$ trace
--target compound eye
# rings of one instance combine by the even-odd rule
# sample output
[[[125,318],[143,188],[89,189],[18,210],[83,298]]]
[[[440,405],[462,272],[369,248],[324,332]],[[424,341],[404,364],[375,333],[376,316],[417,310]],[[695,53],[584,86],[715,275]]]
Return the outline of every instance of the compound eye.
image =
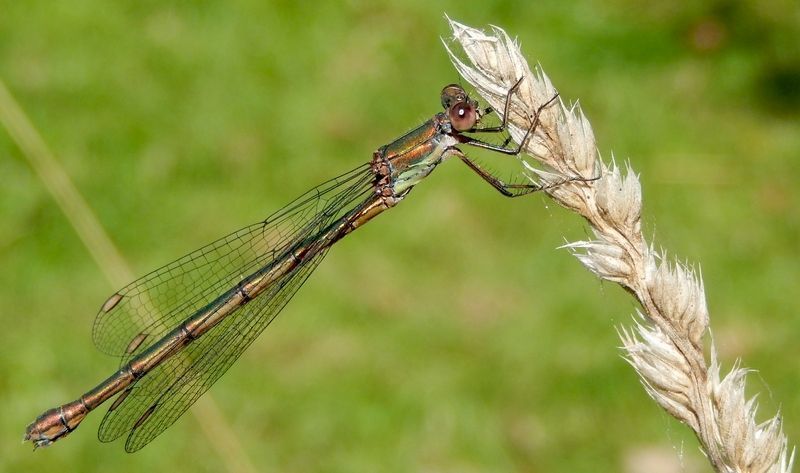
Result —
[[[456,84],[451,84],[444,87],[441,94],[441,101],[443,108],[447,110],[454,104],[458,102],[462,102],[466,101],[466,94],[462,87]]]
[[[475,107],[471,104],[467,102],[461,102],[453,105],[449,110],[449,117],[452,127],[457,131],[461,132],[466,131],[474,127],[477,122],[477,113]]]

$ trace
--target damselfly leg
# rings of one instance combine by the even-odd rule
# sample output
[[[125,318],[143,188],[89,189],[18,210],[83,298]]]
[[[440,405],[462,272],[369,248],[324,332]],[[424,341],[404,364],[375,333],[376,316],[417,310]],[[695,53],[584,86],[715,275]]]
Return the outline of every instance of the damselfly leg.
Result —
[[[539,125],[542,111],[553,104],[559,96],[557,92],[553,97],[537,108],[530,119],[531,123],[523,138],[516,147],[509,148],[510,136],[500,145],[487,142],[470,136],[460,135],[458,137],[460,143],[511,156],[518,156]],[[475,173],[499,192],[506,197],[518,197],[542,190],[548,187],[532,183],[507,183],[482,167],[474,160],[462,152],[454,153]],[[483,127],[473,126],[464,133],[503,133],[507,131],[510,106],[513,95],[518,89],[525,77],[518,80],[507,92],[504,107],[501,124],[497,126]],[[563,182],[566,182],[574,179],[568,179]],[[486,109],[490,113],[492,109]]]

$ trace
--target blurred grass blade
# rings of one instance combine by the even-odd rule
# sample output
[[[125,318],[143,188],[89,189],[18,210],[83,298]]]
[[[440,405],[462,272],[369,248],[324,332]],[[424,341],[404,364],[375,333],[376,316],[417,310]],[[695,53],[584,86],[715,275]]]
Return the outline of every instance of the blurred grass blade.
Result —
[[[66,217],[97,264],[113,287],[119,287],[134,279],[134,274],[66,172],[50,151],[41,137],[2,80],[0,78],[0,121]],[[256,471],[209,393],[194,405],[192,413],[229,472],[252,472]]]
[[[113,287],[121,286],[133,279],[134,275],[65,171],[51,153],[40,136],[1,79],[0,82],[0,120],[12,138],[35,171],[37,175],[69,221],[97,264]]]

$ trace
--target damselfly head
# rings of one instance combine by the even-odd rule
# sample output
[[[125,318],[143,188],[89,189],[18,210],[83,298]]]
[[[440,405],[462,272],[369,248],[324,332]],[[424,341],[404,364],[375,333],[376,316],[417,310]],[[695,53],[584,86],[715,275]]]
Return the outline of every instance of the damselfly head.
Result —
[[[454,104],[468,101],[469,99],[464,89],[459,84],[449,84],[442,89],[441,96],[441,102],[444,109],[449,110]]]
[[[478,113],[477,102],[470,99],[462,87],[456,84],[451,84],[444,87],[441,94],[441,101],[443,106],[448,112],[448,116],[452,126],[457,131],[465,131],[471,129],[477,124],[479,117]]]

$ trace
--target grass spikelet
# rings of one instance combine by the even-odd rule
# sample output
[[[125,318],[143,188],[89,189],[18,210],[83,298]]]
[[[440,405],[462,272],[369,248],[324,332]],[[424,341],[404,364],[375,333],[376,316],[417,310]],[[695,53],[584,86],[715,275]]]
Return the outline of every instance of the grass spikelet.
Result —
[[[564,245],[584,266],[599,277],[622,285],[637,299],[642,309],[636,313],[633,327],[619,330],[626,359],[637,372],[647,393],[666,411],[693,430],[712,466],[719,472],[789,472],[793,466],[794,452],[789,453],[779,414],[760,424],[755,421],[757,405],[754,399],[746,399],[744,390],[746,370],[736,364],[727,375],[721,376],[713,340],[709,340],[710,362],[706,359],[703,342],[708,329],[709,319],[701,275],[686,264],[671,260],[647,243],[641,231],[642,189],[637,175],[628,163],[623,170],[613,161],[605,163],[599,157],[590,123],[577,105],[568,106],[560,98],[539,114],[539,126],[523,149],[536,163],[525,162],[526,167],[555,201],[585,218],[594,234],[593,240],[571,242]],[[520,77],[526,78],[512,100],[509,112],[509,134],[518,142],[523,138],[540,106],[556,96],[556,89],[541,68],[531,69],[522,55],[518,44],[501,29],[493,26],[488,33],[449,20],[454,39],[463,48],[464,60],[448,49],[456,69],[495,110],[503,110],[506,93]]]

